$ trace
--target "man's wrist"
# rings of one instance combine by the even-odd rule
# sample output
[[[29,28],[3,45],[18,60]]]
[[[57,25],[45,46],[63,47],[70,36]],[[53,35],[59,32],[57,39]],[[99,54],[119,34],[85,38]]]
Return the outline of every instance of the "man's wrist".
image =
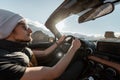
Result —
[[[79,50],[74,46],[69,47],[74,51],[75,51]]]

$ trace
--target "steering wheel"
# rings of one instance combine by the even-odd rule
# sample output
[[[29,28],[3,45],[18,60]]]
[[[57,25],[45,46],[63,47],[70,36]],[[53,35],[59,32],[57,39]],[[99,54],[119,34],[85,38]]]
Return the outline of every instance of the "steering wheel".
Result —
[[[65,42],[63,43],[67,43],[71,45],[73,40],[76,38],[77,37],[75,37],[71,35],[67,35],[65,39]],[[83,39],[79,39],[81,43],[81,47],[85,49],[87,45],[87,42]]]
[[[75,38],[75,37],[71,35],[67,35],[65,39],[65,43],[67,43],[71,44],[72,42]]]
[[[92,54],[95,48],[95,44],[94,43],[84,39],[79,38],[80,42],[81,42],[81,46],[78,52],[84,57],[89,56],[87,55]],[[73,35],[68,35],[67,37],[66,35],[65,42],[66,43],[70,45],[72,44],[72,40],[73,40],[77,37],[71,36]]]

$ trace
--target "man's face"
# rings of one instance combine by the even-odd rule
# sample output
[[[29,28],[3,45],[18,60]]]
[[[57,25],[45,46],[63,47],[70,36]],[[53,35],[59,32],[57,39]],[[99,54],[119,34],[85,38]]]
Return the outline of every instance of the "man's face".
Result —
[[[25,21],[22,21],[18,23],[13,31],[10,36],[11,38],[12,36],[13,41],[22,42],[28,42],[32,41],[31,35],[32,31],[28,26]]]

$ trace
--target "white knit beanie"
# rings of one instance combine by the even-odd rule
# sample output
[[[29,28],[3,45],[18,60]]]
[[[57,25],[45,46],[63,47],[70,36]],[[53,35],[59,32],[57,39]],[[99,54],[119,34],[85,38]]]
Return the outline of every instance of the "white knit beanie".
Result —
[[[9,36],[17,24],[19,22],[23,19],[25,19],[23,17],[18,14],[14,13],[13,12],[1,9],[0,10],[0,39],[3,39]]]

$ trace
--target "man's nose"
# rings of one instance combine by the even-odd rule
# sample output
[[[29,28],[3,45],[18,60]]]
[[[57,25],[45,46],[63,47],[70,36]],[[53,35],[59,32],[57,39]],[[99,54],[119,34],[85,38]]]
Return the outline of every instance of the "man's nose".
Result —
[[[28,28],[28,32],[31,33],[32,33],[32,32],[31,28]]]

